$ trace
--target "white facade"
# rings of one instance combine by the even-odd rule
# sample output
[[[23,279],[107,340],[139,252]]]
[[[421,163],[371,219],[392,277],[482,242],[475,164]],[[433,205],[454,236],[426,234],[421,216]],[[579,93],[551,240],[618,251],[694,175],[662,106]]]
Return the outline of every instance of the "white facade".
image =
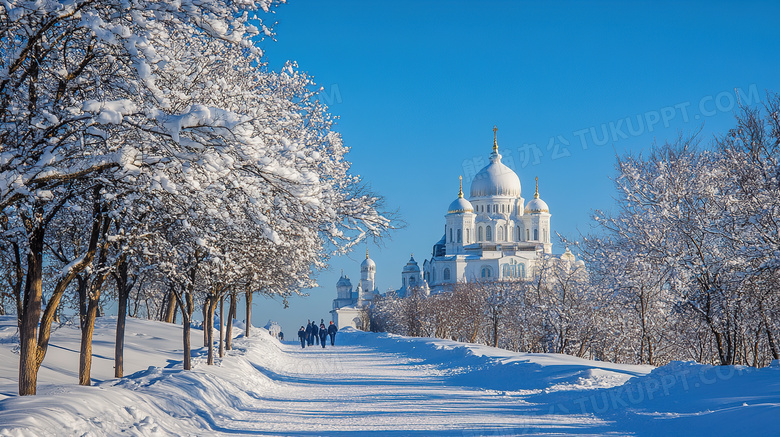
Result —
[[[534,198],[526,204],[521,192],[521,184],[517,174],[501,162],[494,129],[494,142],[489,164],[478,172],[472,181],[469,199],[463,197],[462,183],[456,200],[451,203],[445,216],[444,237],[434,245],[431,259],[423,262],[423,279],[433,293],[446,290],[459,281],[490,280],[509,278],[531,278],[536,259],[543,254],[550,254],[552,250],[549,206],[539,197],[537,180]]]

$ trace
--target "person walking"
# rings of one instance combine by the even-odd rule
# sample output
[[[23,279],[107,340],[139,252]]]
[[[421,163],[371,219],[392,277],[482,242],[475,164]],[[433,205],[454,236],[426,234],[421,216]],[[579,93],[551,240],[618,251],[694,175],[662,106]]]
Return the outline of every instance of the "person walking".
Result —
[[[312,342],[310,343],[314,344],[319,345],[319,331],[318,327],[316,323],[316,318],[315,321],[312,321]]]
[[[284,341],[284,336],[283,332],[280,331],[279,334],[279,341],[282,342]]]
[[[306,344],[306,336],[307,338],[306,330],[304,326],[301,326],[300,330],[298,332],[298,336],[300,340],[302,349],[303,348],[305,348]]]
[[[330,321],[330,323],[327,329],[327,331],[330,336],[331,345],[334,346],[335,344],[335,337],[336,333],[338,330],[337,326],[332,322],[334,321]]]
[[[309,320],[305,329],[306,342],[308,346],[312,346],[312,324],[310,320]]]
[[[319,332],[320,342],[322,346],[323,350],[325,348],[326,344],[326,339],[328,335],[328,331],[324,323],[321,323],[319,328]]]

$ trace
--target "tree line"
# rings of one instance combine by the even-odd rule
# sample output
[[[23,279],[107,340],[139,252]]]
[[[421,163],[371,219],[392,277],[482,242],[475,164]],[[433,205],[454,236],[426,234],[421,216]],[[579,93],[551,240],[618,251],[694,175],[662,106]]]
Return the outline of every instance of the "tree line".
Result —
[[[575,241],[562,240],[580,253],[583,264],[566,257],[545,257],[537,264],[531,280],[457,283],[450,292],[426,296],[418,290],[401,300],[391,293],[376,301],[372,311],[372,329],[417,336],[428,336],[480,343],[516,351],[561,353],[613,362],[661,365],[677,359],[724,365],[764,366],[780,357],[780,188],[780,96],[770,93],[761,106],[739,108],[734,128],[703,146],[695,135],[652,147],[647,154],[619,156],[617,166],[615,204],[613,210],[593,212],[594,232]]]
[[[115,300],[118,306],[116,372],[121,377],[125,318],[128,313],[171,321],[177,308],[183,322],[184,369],[190,369],[190,324],[196,308],[202,308],[205,326],[212,326],[215,309],[229,295],[229,312],[234,316],[238,292],[245,296],[249,321],[253,294],[287,297],[315,284],[310,273],[325,266],[330,253],[347,251],[364,238],[382,236],[391,226],[390,215],[383,213],[382,198],[368,191],[359,178],[349,173],[348,149],[333,128],[334,119],[318,97],[320,89],[291,62],[278,72],[267,70],[259,42],[275,34],[262,20],[278,2],[217,0],[182,4],[155,0],[78,0],[67,2],[33,2],[10,0],[0,5],[0,273],[2,280],[0,311],[17,314],[19,327],[19,395],[35,395],[38,371],[45,357],[53,325],[65,306],[75,307],[82,331],[79,384],[90,385],[91,343],[95,320],[107,298]],[[210,346],[213,330],[203,329]],[[213,349],[209,347],[208,363],[213,363]]]

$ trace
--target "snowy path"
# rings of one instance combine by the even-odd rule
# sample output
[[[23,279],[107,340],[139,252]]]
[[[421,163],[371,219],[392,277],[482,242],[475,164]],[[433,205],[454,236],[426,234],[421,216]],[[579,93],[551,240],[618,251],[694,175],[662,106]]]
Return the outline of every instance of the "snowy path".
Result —
[[[338,334],[336,347],[301,349],[297,343],[281,344],[259,328],[251,338],[236,338],[235,349],[213,366],[204,365],[204,349],[194,349],[193,371],[181,370],[180,327],[158,322],[128,319],[126,378],[112,379],[113,318],[101,318],[95,333],[94,387],[76,385],[79,332],[75,327],[62,327],[52,336],[52,348],[40,373],[38,396],[16,397],[15,318],[0,315],[0,436],[110,436],[347,435],[627,435],[759,435],[780,436],[776,420],[780,411],[780,363],[764,369],[677,363],[657,368],[591,361],[564,355],[516,353],[488,347],[427,338],[413,338],[346,330]],[[199,341],[203,331],[193,330],[193,345]]]
[[[448,363],[432,364],[400,354],[384,352],[375,347],[351,345],[322,348],[318,346],[301,349],[299,345],[288,344],[281,346],[285,358],[273,357],[255,368],[277,382],[273,395],[259,400],[255,408],[250,408],[241,419],[244,432],[291,432],[290,424],[298,422],[295,433],[359,435],[367,431],[401,435],[515,435],[541,432],[553,434],[600,434],[609,433],[605,422],[586,416],[568,415],[564,417],[547,415],[549,407],[530,404],[523,400],[524,394],[534,394],[538,391],[505,392],[460,386],[449,382],[454,371]],[[239,431],[228,422],[231,431]]]

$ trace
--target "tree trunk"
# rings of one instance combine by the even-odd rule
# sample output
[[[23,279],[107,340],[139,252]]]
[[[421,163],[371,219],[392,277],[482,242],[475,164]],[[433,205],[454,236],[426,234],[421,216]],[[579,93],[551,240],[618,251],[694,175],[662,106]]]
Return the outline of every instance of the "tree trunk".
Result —
[[[129,295],[131,287],[128,286],[128,265],[124,256],[117,267],[118,273],[115,277],[117,282],[118,298],[118,307],[116,331],[115,344],[115,378],[123,378],[123,359],[124,339]]]
[[[203,347],[209,346],[209,336],[207,330],[206,322],[209,304],[208,298],[206,299],[202,305],[203,327]]]
[[[208,324],[204,324],[204,328],[207,332],[207,340],[208,354],[207,365],[214,365],[214,352],[213,337],[214,316],[217,305],[219,301],[216,294],[212,294],[206,299],[207,313]]]
[[[85,326],[81,332],[81,343],[79,363],[79,384],[87,386],[91,385],[91,372],[92,350],[92,339],[97,312],[100,290],[93,290],[89,299],[88,304]]]
[[[29,238],[29,250],[27,256],[27,278],[25,286],[23,305],[24,310],[21,317],[20,336],[20,357],[18,386],[20,395],[35,395],[37,387],[38,357],[37,329],[41,313],[42,285],[42,272],[44,241],[44,229],[36,226]]]
[[[224,327],[224,303],[225,295],[223,294],[219,300],[219,321],[220,319],[219,326],[219,356],[220,358],[224,357],[224,332],[225,334]]]
[[[245,294],[246,312],[245,336],[246,337],[250,337],[251,316],[252,302],[252,291],[248,288]]]
[[[225,350],[232,350],[232,335],[233,321],[236,315],[237,309],[237,292],[231,292],[230,298],[230,302],[226,327]]]
[[[108,274],[107,257],[108,246],[107,235],[111,221],[110,217],[107,216],[103,219],[102,236],[103,243],[100,250],[97,272],[89,287],[87,315],[85,327],[82,330],[79,366],[79,385],[91,386],[92,341],[96,318],[100,316],[100,310],[99,306],[102,287],[104,281]],[[101,217],[104,213],[104,208],[101,207]]]
[[[175,314],[177,307],[177,302],[172,286],[168,293],[167,298],[167,303],[164,315],[163,321],[170,323],[175,323]]]

